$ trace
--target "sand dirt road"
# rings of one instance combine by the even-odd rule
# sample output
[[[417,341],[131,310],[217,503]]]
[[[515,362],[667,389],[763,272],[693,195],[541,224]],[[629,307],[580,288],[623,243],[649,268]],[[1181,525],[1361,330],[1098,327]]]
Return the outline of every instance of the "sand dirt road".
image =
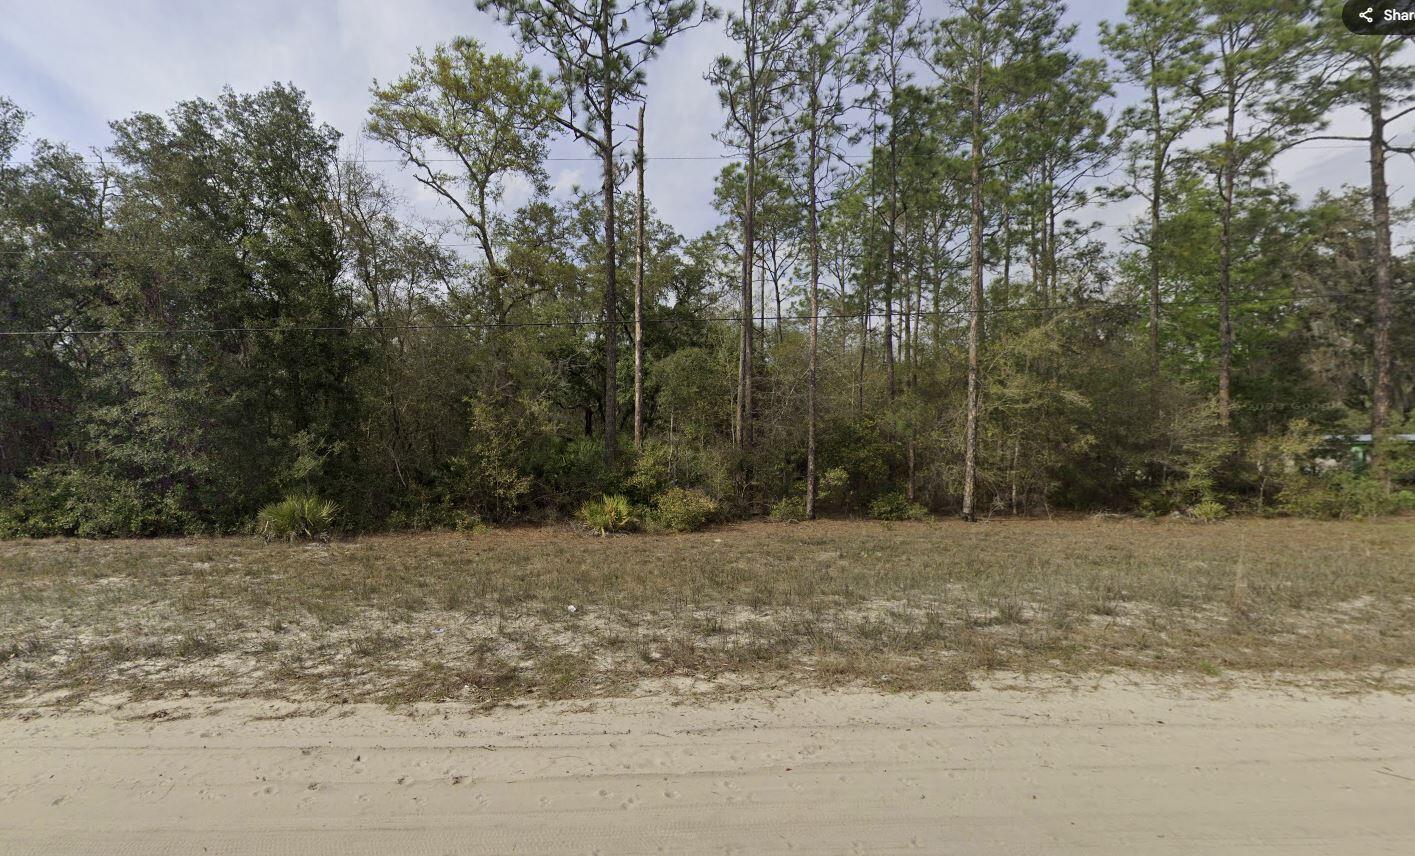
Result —
[[[610,853],[1114,853],[1415,854],[1415,698],[1381,693],[1344,696],[1270,687],[1227,690],[1112,680],[1084,690],[987,689],[971,693],[917,696],[816,692],[728,703],[677,705],[662,697],[619,701],[576,713],[573,705],[528,708],[472,717],[453,707],[423,709],[413,718],[368,706],[275,720],[289,705],[193,702],[0,720],[0,852],[13,856],[36,854],[315,854]]]

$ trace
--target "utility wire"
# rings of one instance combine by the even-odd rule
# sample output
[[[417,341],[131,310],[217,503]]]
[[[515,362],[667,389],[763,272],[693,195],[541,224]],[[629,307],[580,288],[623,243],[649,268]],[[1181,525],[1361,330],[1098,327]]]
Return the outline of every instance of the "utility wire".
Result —
[[[82,255],[95,254],[102,255],[153,254],[161,251],[155,251],[151,248],[137,247],[91,247],[82,249],[62,248],[16,249],[0,249],[0,255]],[[481,247],[477,242],[437,242],[423,245],[442,248]],[[170,250],[180,250],[186,248],[179,246],[163,248]]]
[[[645,161],[728,161],[744,160],[747,155],[730,153],[711,155],[650,155],[645,157]],[[1347,143],[1309,144],[1294,148],[1293,150],[1330,150],[1367,149],[1367,144],[1360,142]],[[380,158],[342,158],[336,158],[339,163],[348,165],[363,164],[407,164],[408,160],[400,157]],[[552,156],[541,159],[547,162],[579,162],[602,163],[603,159],[598,156]],[[870,153],[838,153],[832,153],[831,158],[843,160],[868,160],[874,156]],[[463,162],[456,158],[422,158],[423,163],[444,163],[459,164]],[[90,165],[117,165],[117,161],[88,158],[79,162]],[[616,154],[613,159],[616,163],[631,164],[635,161],[633,156]]]
[[[362,329],[386,331],[579,328],[604,326],[603,319],[529,322],[467,322],[412,324],[321,325],[303,325],[252,327],[148,328],[100,328],[73,330],[38,330],[0,331],[2,337],[115,335],[152,336],[213,335],[243,333],[306,332],[355,332]],[[1100,300],[1092,300],[1080,305],[1062,308],[1033,306],[982,308],[980,315],[1039,312],[1060,314],[1078,309],[1104,308],[1147,309],[1149,302]],[[1294,305],[1321,298],[1340,296],[1357,296],[1352,292],[1328,292],[1321,295],[1290,297],[1255,298],[1228,301],[1231,308],[1271,306],[1285,303]],[[644,324],[741,323],[742,318],[735,314],[682,319],[674,318],[644,318]],[[866,313],[822,313],[815,316],[817,321],[875,319],[888,317],[882,312]],[[962,307],[911,313],[916,318],[970,317],[974,310]],[[779,315],[753,316],[751,322],[805,322],[811,320],[811,315]],[[1219,305],[1219,298],[1161,302],[1161,306],[1171,308]],[[894,312],[893,317],[902,317],[902,313]]]
[[[645,156],[644,161],[727,161],[744,160],[747,155],[728,153],[714,155],[667,155]],[[410,160],[403,158],[337,158],[338,162],[345,165],[368,164],[410,164]],[[597,156],[552,156],[541,159],[547,162],[583,162],[602,163],[603,159]],[[834,153],[833,158],[845,160],[864,160],[873,157],[867,153]],[[419,160],[424,163],[442,163],[461,164],[462,160],[455,158],[428,158]],[[106,165],[117,166],[119,162],[95,159],[82,159],[78,162],[88,165]],[[631,164],[636,162],[634,156],[617,154],[612,158],[616,163]],[[1349,146],[1331,146],[1335,148],[1362,148],[1359,144]]]

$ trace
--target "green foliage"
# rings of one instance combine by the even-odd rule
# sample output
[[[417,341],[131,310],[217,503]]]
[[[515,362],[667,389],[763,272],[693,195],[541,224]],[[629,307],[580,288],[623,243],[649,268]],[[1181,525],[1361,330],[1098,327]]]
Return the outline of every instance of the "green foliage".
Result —
[[[1223,504],[1213,499],[1205,499],[1192,506],[1189,510],[1190,515],[1196,519],[1207,522],[1212,522],[1228,516],[1228,510]]]
[[[594,532],[602,536],[612,533],[627,531],[635,527],[637,523],[630,500],[624,495],[604,495],[599,499],[586,502],[580,508],[578,514],[580,520]]]
[[[1415,491],[1389,489],[1380,479],[1349,472],[1336,472],[1328,475],[1307,477],[1283,490],[1279,497],[1279,510],[1294,516],[1327,519],[1346,519],[1382,516],[1415,509]]]
[[[0,507],[0,537],[40,537],[71,536],[101,538],[147,536],[196,533],[204,529],[194,515],[185,509],[180,491],[174,489],[163,493],[136,483],[87,470],[50,467],[30,473]]]
[[[389,530],[445,530],[468,534],[476,534],[486,531],[488,527],[479,517],[467,511],[449,508],[443,505],[428,503],[418,503],[407,509],[398,509],[392,512],[387,519],[386,525]]]
[[[928,511],[921,505],[911,501],[902,493],[892,492],[878,497],[869,504],[869,516],[874,519],[891,521],[918,520],[928,519]]]
[[[798,522],[806,520],[805,500],[804,496],[797,496],[793,495],[782,498],[773,504],[769,511],[769,517],[773,520],[779,522]]]
[[[608,491],[618,491],[622,489],[620,474],[617,469],[606,466],[602,443],[591,437],[581,437],[570,441],[553,443],[544,460],[539,463],[537,474],[544,491],[562,508],[572,511],[578,503]]]
[[[1391,355],[1415,352],[1412,302],[1395,299],[1384,336],[1377,336],[1377,198],[1368,187],[1301,197],[1275,178],[1272,158],[1332,100],[1369,107],[1372,85],[1394,106],[1409,102],[1415,76],[1397,40],[1312,33],[1312,4],[1138,0],[1100,38],[1115,64],[1084,57],[1057,4],[999,0],[982,21],[957,2],[933,22],[893,0],[859,16],[772,2],[728,23],[734,42],[710,73],[734,120],[720,140],[761,156],[723,169],[714,199],[728,222],[689,241],[624,191],[607,209],[601,194],[549,195],[545,160],[554,133],[576,135],[607,152],[665,39],[709,13],[687,0],[651,0],[616,15],[575,17],[542,0],[480,0],[551,68],[462,38],[415,54],[397,79],[374,84],[367,127],[454,216],[430,230],[377,175],[339,159],[340,139],[292,85],[198,99],[118,120],[102,168],[60,144],[25,137],[25,111],[0,97],[0,425],[0,535],[152,535],[239,530],[273,497],[326,497],[341,507],[340,526],[474,529],[484,521],[554,519],[588,506],[604,532],[634,520],[679,528],[748,513],[803,520],[809,398],[815,401],[817,510],[906,520],[927,509],[957,508],[963,497],[964,436],[975,437],[975,505],[991,514],[1098,508],[1214,518],[1247,510],[1345,518],[1400,509],[1415,478],[1415,446],[1392,435],[1356,473],[1317,473],[1313,453],[1325,435],[1369,432],[1378,338]],[[639,249],[644,259],[644,447],[606,447],[606,388],[628,428],[631,341],[606,352],[607,308],[629,318]],[[1085,217],[1098,174],[1155,203],[1119,242],[1100,240]],[[983,391],[975,432],[965,430],[971,261],[962,250],[976,209],[983,282],[977,368]],[[1387,432],[1409,431],[1415,374],[1395,360]],[[869,137],[874,145],[859,170],[830,169],[831,141]],[[815,387],[809,387],[808,274],[820,262]],[[760,312],[745,363],[735,315],[744,285]],[[1213,398],[1222,354],[1230,354],[1232,418],[1220,418]],[[1114,81],[1140,94],[1108,129],[1103,105]],[[852,126],[844,94],[863,84],[876,126]],[[1397,255],[1387,265],[1397,298],[1415,278],[1415,260]],[[1310,49],[1326,47],[1345,73],[1324,82]],[[1192,134],[1235,109],[1235,138]],[[74,331],[122,328],[144,335],[82,335]],[[1408,231],[1410,212],[1396,206],[1394,229]]]
[[[339,508],[335,503],[307,494],[296,494],[262,507],[256,516],[256,533],[268,541],[283,537],[292,541],[298,538],[314,539],[326,537],[333,529]]]
[[[671,416],[674,432],[698,438],[718,436],[726,429],[731,411],[732,391],[729,378],[731,368],[724,354],[701,347],[688,347],[678,349],[653,363],[649,372],[649,380],[658,391],[658,403],[666,422]]]
[[[1163,455],[1156,456],[1156,462],[1168,473],[1159,491],[1146,496],[1142,503],[1146,510],[1153,513],[1166,513],[1176,510],[1188,510],[1201,505],[1208,509],[1225,507],[1221,481],[1232,465],[1237,445],[1234,436],[1220,424],[1214,402],[1207,401],[1177,413],[1165,428],[1169,444]]]
[[[817,504],[823,507],[841,506],[845,501],[849,487],[850,475],[843,467],[832,467],[819,474],[817,486]]]
[[[898,472],[903,462],[901,445],[884,434],[882,421],[872,418],[856,418],[846,421],[826,423],[821,432],[819,454],[825,472],[832,472],[833,498],[846,509],[858,508],[865,498],[887,492],[892,486],[892,474]]]
[[[1321,442],[1321,436],[1306,419],[1298,419],[1289,424],[1284,433],[1260,436],[1250,444],[1247,456],[1258,474],[1257,495],[1257,504],[1260,509],[1264,507],[1270,492],[1282,490],[1284,486],[1304,479],[1303,468],[1309,464],[1314,451]]]
[[[430,56],[419,50],[412,58],[412,70],[390,86],[375,87],[367,130],[372,137],[387,143],[424,169],[420,179],[459,205],[459,211],[482,236],[490,230],[491,210],[486,206],[500,197],[502,177],[516,173],[541,186],[545,181],[544,162],[549,125],[560,104],[553,89],[520,58],[487,53],[478,41],[459,37],[449,45],[438,45]],[[462,172],[436,166],[443,161],[456,161]]]
[[[29,162],[11,162],[24,135],[28,114],[0,95],[0,307],[0,326],[8,330],[47,330],[58,317],[75,326],[90,326],[94,320],[92,293],[95,283],[91,249],[103,240],[103,206],[100,200],[100,179],[79,154],[44,140],[33,140]],[[54,461],[53,449],[73,432],[77,401],[89,376],[76,365],[65,348],[55,347],[50,337],[0,336],[0,475],[0,481]]]
[[[46,347],[48,354],[11,354],[0,344],[0,418],[9,448],[11,430],[21,431],[18,460],[0,460],[0,475],[17,466],[31,487],[15,500],[25,507],[9,514],[30,529],[104,535],[230,530],[249,520],[260,503],[304,468],[300,456],[316,447],[327,456],[320,477],[307,470],[295,481],[312,484],[338,477],[346,464],[337,441],[356,423],[359,401],[347,381],[368,355],[363,339],[338,332],[351,327],[355,310],[340,280],[340,250],[328,203],[339,134],[314,120],[303,92],[277,84],[255,93],[181,102],[164,116],[143,113],[115,123],[104,200],[80,193],[57,205],[80,176],[50,176],[46,212],[27,202],[28,214],[44,221],[21,225],[0,209],[0,304],[14,301],[9,291],[33,278],[51,283],[33,302],[48,317],[16,319],[23,328],[135,328],[159,332],[121,343],[94,338],[81,349]],[[105,259],[82,270],[49,270],[39,257],[15,264],[9,252],[14,228],[82,241],[84,254]],[[7,411],[15,400],[55,414],[41,423]],[[250,328],[246,334],[159,335],[168,330]],[[19,371],[46,387],[38,396],[15,386]],[[328,444],[298,447],[301,438],[328,438]],[[86,225],[76,216],[86,209],[94,219]],[[3,188],[0,208],[15,198]],[[77,243],[63,252],[79,260]]]
[[[731,478],[733,467],[730,451],[718,446],[712,446],[690,439],[679,438],[674,440],[662,439],[647,440],[642,451],[634,460],[632,472],[625,481],[625,487],[639,497],[652,498],[674,487],[695,489],[714,499],[721,499],[731,496],[733,489]]]
[[[665,528],[681,532],[694,531],[701,528],[711,521],[718,510],[718,503],[700,490],[674,487],[657,496],[654,501],[655,510],[654,519]]]
[[[291,459],[275,477],[277,486],[295,491],[309,491],[312,485],[319,483],[328,469],[332,459],[336,458],[344,449],[343,442],[322,443],[309,429],[293,433],[289,440]]]
[[[1371,449],[1371,453],[1375,458],[1377,471],[1394,485],[1404,485],[1415,488],[1415,443],[1391,437],[1385,437]]]
[[[642,450],[635,459],[632,472],[626,481],[626,486],[641,496],[652,496],[677,484],[677,450],[670,444],[660,441],[646,441]]]
[[[531,475],[522,470],[530,445],[539,432],[543,411],[536,406],[523,407],[513,401],[499,407],[478,399],[470,404],[467,443],[464,451],[450,460],[439,484],[440,502],[451,511],[460,511],[481,519],[500,521],[511,519],[523,510],[533,482]]]

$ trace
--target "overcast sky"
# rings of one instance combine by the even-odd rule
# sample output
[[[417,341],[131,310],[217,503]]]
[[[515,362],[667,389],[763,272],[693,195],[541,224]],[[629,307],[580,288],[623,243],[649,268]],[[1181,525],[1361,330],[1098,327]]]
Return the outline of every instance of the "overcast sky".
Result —
[[[180,99],[215,96],[224,85],[250,92],[276,80],[291,82],[308,92],[317,117],[343,131],[346,150],[368,158],[388,158],[390,153],[360,137],[372,80],[392,80],[405,70],[410,52],[459,35],[471,36],[502,52],[516,49],[505,29],[475,9],[474,0],[121,0],[0,0],[0,90],[33,114],[30,135],[65,141],[81,149],[109,144],[108,121],[139,111],[163,112]],[[717,24],[681,35],[649,69],[647,150],[650,157],[718,156],[723,152],[711,135],[722,125],[720,105],[702,75],[714,55],[732,48]],[[686,235],[695,235],[718,221],[710,205],[712,181],[722,162],[688,160],[651,164],[647,178],[649,197],[660,213]],[[1319,188],[1366,182],[1365,154],[1359,146],[1330,143],[1288,154],[1279,163],[1279,176],[1308,198]],[[1079,26],[1078,49],[1094,55],[1099,21],[1122,17],[1124,0],[1074,0],[1067,15]],[[557,161],[550,164],[553,181],[563,191],[576,184],[593,185],[597,170],[593,161]],[[392,165],[385,166],[417,211],[431,216],[439,208]],[[1403,158],[1392,176],[1397,202],[1406,203],[1413,170]],[[1360,114],[1333,116],[1334,132],[1362,132]],[[553,157],[584,157],[584,149],[568,141],[555,145]],[[1128,205],[1098,214],[1111,225],[1122,223],[1132,212]],[[925,0],[926,8],[938,8],[938,0]]]

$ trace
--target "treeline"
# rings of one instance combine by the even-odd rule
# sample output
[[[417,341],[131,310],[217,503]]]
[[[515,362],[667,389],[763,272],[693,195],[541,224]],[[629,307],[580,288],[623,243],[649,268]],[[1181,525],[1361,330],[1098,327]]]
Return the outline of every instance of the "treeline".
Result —
[[[1241,508],[1325,514],[1378,513],[1409,502],[1411,420],[1415,334],[1411,259],[1391,246],[1409,211],[1390,202],[1384,160],[1410,151],[1390,126],[1415,108],[1415,72],[1398,38],[1348,36],[1328,8],[1299,0],[1132,0],[1124,22],[1102,27],[1103,57],[1083,57],[1059,5],[1045,0],[953,0],[933,19],[913,0],[745,0],[723,16],[736,49],[704,70],[728,116],[717,138],[734,159],[720,172],[713,201],[724,223],[703,236],[680,236],[643,196],[644,172],[674,167],[642,146],[647,73],[681,33],[720,15],[689,0],[478,0],[512,30],[523,51],[503,57],[464,37],[416,54],[398,80],[374,83],[364,138],[399,154],[404,170],[439,199],[448,218],[422,223],[288,84],[114,121],[112,146],[90,157],[25,134],[26,113],[0,98],[0,534],[101,536],[250,530],[260,509],[283,498],[332,500],[342,528],[461,526],[573,514],[588,501],[594,526],[607,515],[685,528],[716,516],[866,513],[881,517],[1106,509],[1213,517]],[[1301,145],[1351,146],[1369,155],[1370,181],[1300,201],[1272,170],[1280,153]],[[598,187],[561,199],[548,192],[547,141],[573,137],[600,166]],[[1320,452],[1326,434],[1375,433],[1372,468],[1345,467],[1344,450]],[[1105,242],[1092,218],[1102,205],[1119,206],[1132,218],[1120,242]],[[503,203],[508,182],[532,191],[519,208]],[[1340,108],[1361,124],[1328,125]]]

